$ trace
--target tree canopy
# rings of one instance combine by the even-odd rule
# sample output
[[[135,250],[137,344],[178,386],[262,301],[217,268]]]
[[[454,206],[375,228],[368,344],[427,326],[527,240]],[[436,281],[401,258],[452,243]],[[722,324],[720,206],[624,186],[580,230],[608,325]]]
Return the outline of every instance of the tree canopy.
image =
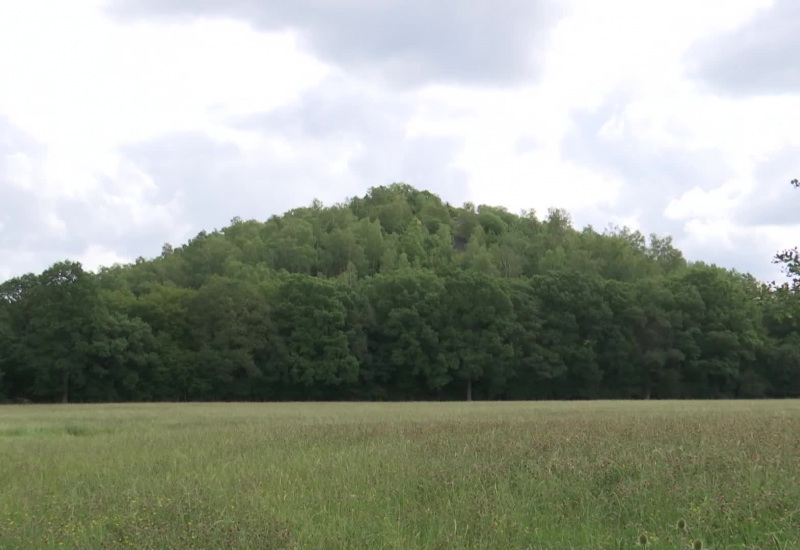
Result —
[[[310,400],[705,398],[800,396],[800,270],[797,249],[778,256],[793,282],[781,285],[761,283],[749,275],[700,262],[688,263],[669,238],[612,226],[603,231],[574,228],[568,212],[553,208],[541,219],[532,210],[514,214],[501,207],[468,204],[457,208],[429,192],[394,183],[326,208],[318,201],[263,221],[235,219],[223,230],[203,231],[182,246],[164,245],[160,256],[86,272],[78,262],[61,261],[40,274],[28,274],[0,284],[0,399],[13,401]]]

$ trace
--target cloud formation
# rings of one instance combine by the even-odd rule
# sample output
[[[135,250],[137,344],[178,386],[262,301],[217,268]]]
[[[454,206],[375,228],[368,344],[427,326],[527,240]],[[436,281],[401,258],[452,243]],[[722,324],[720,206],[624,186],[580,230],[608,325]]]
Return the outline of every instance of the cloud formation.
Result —
[[[0,281],[18,272],[39,254],[46,254],[62,247],[60,234],[63,226],[50,202],[37,195],[41,175],[39,174],[43,153],[43,147],[23,131],[11,123],[8,119],[0,114],[0,210]]]
[[[113,0],[107,11],[120,21],[158,18],[175,21],[205,17],[220,17],[244,20],[262,30],[273,32],[288,29],[297,32],[308,51],[320,59],[373,80],[383,80],[392,85],[404,87],[430,82],[494,84],[514,84],[534,78],[540,73],[548,32],[564,13],[564,6],[551,0],[509,0],[502,2],[476,0],[466,3],[456,0],[429,1],[425,0],[386,0],[378,2],[367,0],[346,0],[339,2],[320,0],[230,0],[223,2],[211,0]]]
[[[687,128],[678,117],[670,118],[672,126],[661,126],[659,117],[669,113],[669,106],[660,116],[657,107],[639,109],[637,99],[618,93],[597,109],[576,112],[573,129],[567,133],[561,145],[566,159],[624,182],[617,202],[601,211],[606,218],[619,217],[647,232],[672,235],[689,260],[700,260],[752,273],[765,281],[778,278],[778,269],[769,262],[777,249],[791,246],[794,231],[800,224],[796,206],[800,196],[794,197],[788,183],[792,169],[797,167],[798,147],[788,147],[777,152],[765,154],[746,142],[758,139],[758,134],[743,134],[728,144],[714,145],[698,138],[706,131],[701,120]],[[642,112],[648,113],[643,119],[638,116]],[[751,150],[750,156],[739,152]]]
[[[750,192],[736,209],[733,218],[734,222],[747,226],[769,225],[789,228],[800,225],[800,191],[792,189],[789,184],[791,179],[800,177],[800,147],[795,146],[782,149],[766,157],[756,170],[755,177],[761,184]]]
[[[800,49],[800,4],[795,0],[775,0],[771,6],[762,8],[756,16],[739,27],[701,41],[688,54],[688,73],[717,93],[736,96],[791,94],[800,94],[800,65],[797,60]]]
[[[726,161],[722,152],[715,148],[696,148],[678,143],[665,143],[657,145],[637,134],[635,122],[631,120],[629,108],[632,99],[624,93],[610,97],[599,109],[577,111],[574,117],[574,126],[562,142],[562,151],[566,158],[597,171],[612,174],[625,183],[616,208],[631,214],[639,213],[651,220],[651,224],[664,226],[653,230],[667,229],[670,225],[661,215],[668,202],[673,198],[694,187],[703,189],[716,188],[734,175],[734,170]]]
[[[0,214],[0,279],[43,268],[48,264],[65,258],[82,261],[90,268],[131,260],[147,252],[155,253],[153,244],[165,236],[183,236],[184,231],[176,231],[177,206],[169,201],[159,201],[151,181],[129,164],[120,161],[114,173],[108,176],[99,175],[95,184],[78,196],[60,192],[47,185],[47,149],[5,118],[0,116]]]
[[[368,187],[400,181],[412,182],[451,199],[467,200],[466,174],[447,164],[458,149],[458,141],[453,138],[419,136],[411,138],[406,137],[405,125],[412,106],[405,102],[360,91],[346,81],[326,82],[300,95],[296,101],[274,110],[231,118],[230,126],[237,131],[252,135],[253,139],[241,140],[244,144],[218,139],[200,132],[175,133],[144,142],[126,145],[121,150],[122,157],[154,181],[159,201],[180,204],[182,218],[196,231],[224,226],[235,216],[262,220],[317,198],[329,204],[343,200],[347,196],[362,195]]]

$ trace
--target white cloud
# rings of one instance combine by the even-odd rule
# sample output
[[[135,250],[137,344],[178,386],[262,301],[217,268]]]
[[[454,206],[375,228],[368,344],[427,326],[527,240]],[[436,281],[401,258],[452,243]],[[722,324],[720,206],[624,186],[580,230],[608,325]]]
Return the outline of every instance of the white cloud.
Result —
[[[5,162],[6,168],[3,180],[16,187],[26,190],[33,190],[33,174],[34,168],[29,156],[19,151],[11,154],[7,155]]]
[[[687,234],[687,243],[691,245],[699,247],[722,246],[731,251],[735,246],[732,238],[737,228],[730,222],[723,219],[716,219],[707,221],[694,218],[688,220],[685,226]]]
[[[132,258],[125,257],[118,255],[115,251],[99,245],[90,244],[77,259],[83,266],[86,270],[96,271],[101,267],[108,267],[117,264],[123,264],[131,262]]]
[[[726,183],[719,187],[709,190],[705,190],[695,187],[685,193],[680,197],[671,201],[667,206],[664,212],[665,218],[676,220],[724,220],[730,217],[735,209],[753,186],[750,182],[733,180]]]
[[[783,278],[779,265],[772,264],[776,252],[798,245],[796,237],[800,232],[800,224],[791,227],[766,225],[753,227],[738,226],[730,221],[722,219],[704,221],[694,219],[687,222],[685,226],[686,235],[682,243],[685,251],[696,260],[701,259],[706,262],[738,269],[743,272],[750,272],[766,281],[779,280]],[[742,250],[746,251],[746,256],[742,256]]]
[[[259,34],[243,23],[228,21],[200,21],[187,25],[141,24],[129,27],[111,23],[99,10],[99,3],[93,0],[78,0],[68,3],[34,0],[0,5],[0,72],[4,84],[0,88],[0,112],[48,147],[45,184],[48,195],[78,196],[97,185],[94,176],[97,168],[107,166],[115,148],[121,143],[144,140],[169,132],[184,130],[223,131],[226,116],[271,108],[290,100],[300,91],[317,83],[328,71],[322,64],[297,50],[294,37],[289,33]]]

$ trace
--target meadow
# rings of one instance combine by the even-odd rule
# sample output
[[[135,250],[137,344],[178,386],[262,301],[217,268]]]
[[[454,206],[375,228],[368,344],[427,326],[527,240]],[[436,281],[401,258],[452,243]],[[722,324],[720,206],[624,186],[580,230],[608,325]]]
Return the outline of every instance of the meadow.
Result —
[[[222,549],[443,549],[636,548],[645,543],[652,548],[800,548],[800,401],[613,402],[395,403],[180,404],[0,406],[0,549]]]

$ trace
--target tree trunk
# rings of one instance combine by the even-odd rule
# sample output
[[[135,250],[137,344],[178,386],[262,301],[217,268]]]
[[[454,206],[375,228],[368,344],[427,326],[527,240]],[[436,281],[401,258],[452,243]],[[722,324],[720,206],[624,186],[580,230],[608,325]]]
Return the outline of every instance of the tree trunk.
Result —
[[[467,401],[472,401],[472,382],[471,378],[467,378]]]
[[[66,369],[62,375],[62,397],[61,402],[64,404],[68,403],[69,383],[69,373]]]

